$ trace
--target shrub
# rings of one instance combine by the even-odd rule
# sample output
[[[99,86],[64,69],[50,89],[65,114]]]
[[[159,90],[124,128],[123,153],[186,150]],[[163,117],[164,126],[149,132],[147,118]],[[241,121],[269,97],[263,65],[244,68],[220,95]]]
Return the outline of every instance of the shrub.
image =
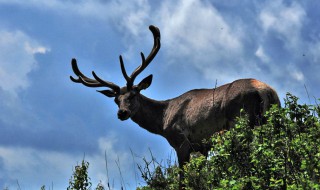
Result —
[[[89,162],[83,160],[81,164],[82,165],[79,165],[75,166],[75,169],[71,178],[69,181],[69,187],[66,189],[69,190],[86,190],[90,189],[91,185],[90,179],[88,175]]]
[[[154,189],[161,190],[175,190],[179,188],[179,175],[178,175],[180,170],[178,166],[174,165],[171,165],[171,160],[168,160],[168,167],[166,167],[162,166],[152,155],[152,157],[151,161],[147,161],[145,158],[143,159],[144,163],[144,166],[138,164],[138,168],[140,172],[142,177],[145,181],[147,185],[147,186],[142,187],[138,187],[137,190],[150,190]]]
[[[192,159],[184,167],[184,177],[182,181],[185,189],[264,189],[320,189],[320,122],[319,117],[320,113],[320,109],[319,105],[314,105],[298,104],[298,98],[288,93],[285,99],[285,105],[282,109],[275,105],[264,115],[268,122],[251,130],[249,126],[248,118],[244,113],[238,118],[235,127],[227,131],[220,132],[213,135],[211,139],[212,147],[210,154],[213,155],[208,158],[201,156]],[[148,185],[139,189],[170,189],[170,187],[175,187],[179,184],[178,171],[169,175],[167,172],[178,167],[164,168],[159,166],[151,173],[149,169],[141,170],[142,175]],[[149,171],[147,176],[145,171]]]
[[[75,166],[73,173],[69,181],[69,187],[67,187],[67,190],[90,190],[92,185],[90,181],[90,177],[88,175],[89,162],[82,160],[81,165],[79,165]],[[95,189],[98,190],[103,190],[105,189],[103,185],[100,182]]]

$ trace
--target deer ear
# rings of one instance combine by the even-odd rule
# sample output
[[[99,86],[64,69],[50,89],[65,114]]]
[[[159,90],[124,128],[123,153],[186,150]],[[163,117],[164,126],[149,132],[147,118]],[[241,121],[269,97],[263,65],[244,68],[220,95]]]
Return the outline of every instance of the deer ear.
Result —
[[[152,74],[142,80],[137,86],[139,91],[142,90],[146,89],[151,85],[153,76]]]
[[[116,95],[117,94],[113,91],[109,90],[100,90],[102,91],[97,90],[97,92],[99,92],[103,94],[108,97],[115,97]]]

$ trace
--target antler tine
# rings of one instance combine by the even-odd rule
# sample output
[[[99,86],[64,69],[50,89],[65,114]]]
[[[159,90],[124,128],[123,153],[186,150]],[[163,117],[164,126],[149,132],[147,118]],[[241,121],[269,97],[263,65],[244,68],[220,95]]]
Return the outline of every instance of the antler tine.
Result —
[[[152,49],[147,58],[146,59],[144,55],[141,51],[142,64],[135,70],[133,72],[130,77],[132,81],[132,84],[135,79],[149,64],[154,58],[159,50],[161,45],[160,42],[160,32],[159,28],[156,27],[152,25],[150,25],[149,28],[153,35],[154,39],[154,44]]]
[[[114,84],[114,83],[106,81],[97,76],[93,70],[92,73],[92,74],[96,80],[104,86],[111,88],[113,90],[117,93],[118,92],[120,92],[120,88],[119,86]]]
[[[126,81],[130,81],[129,75],[128,77],[126,70],[125,69],[125,68],[121,54],[119,57],[121,69],[123,75],[126,80]]]
[[[121,55],[120,57],[120,63],[122,72],[127,82],[127,88],[130,89],[133,85],[135,79],[149,64],[154,58],[158,52],[160,48],[161,45],[160,40],[160,29],[152,25],[150,25],[149,28],[153,35],[154,39],[154,44],[152,49],[147,58],[146,59],[144,55],[141,51],[141,54],[142,62],[140,66],[134,70],[132,74],[128,78],[123,62]]]
[[[81,83],[86,86],[91,87],[108,87],[112,89],[116,93],[120,91],[120,87],[111,82],[109,82],[105,81],[100,78],[93,72],[92,73],[94,77],[96,80],[90,78],[84,75],[78,68],[76,59],[72,59],[71,64],[72,64],[72,68],[74,72],[78,77],[78,79],[73,78],[75,77],[70,76],[70,78],[73,82],[77,83]]]
[[[89,87],[103,87],[103,85],[99,83],[92,83],[85,80],[87,79],[85,79],[81,76],[79,76],[79,83],[81,83],[86,86]]]
[[[71,62],[72,66],[72,68],[74,72],[79,78],[77,79],[76,79],[71,76],[70,75],[70,79],[74,82],[78,83],[82,83],[82,81],[85,81],[91,83],[96,83],[98,82],[94,80],[89,78],[82,73],[79,69],[77,65],[77,63],[76,59],[73,58]],[[80,77],[83,79],[84,80],[80,80]]]

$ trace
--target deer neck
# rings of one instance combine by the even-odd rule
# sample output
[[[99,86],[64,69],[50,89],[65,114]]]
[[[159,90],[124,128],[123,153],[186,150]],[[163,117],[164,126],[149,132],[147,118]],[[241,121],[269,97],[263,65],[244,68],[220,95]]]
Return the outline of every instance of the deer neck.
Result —
[[[163,120],[164,112],[167,107],[167,102],[165,101],[158,101],[150,99],[142,95],[140,95],[140,106],[139,110],[135,113],[136,114],[130,118],[141,127],[147,130],[152,133],[158,134],[162,134],[163,132]]]

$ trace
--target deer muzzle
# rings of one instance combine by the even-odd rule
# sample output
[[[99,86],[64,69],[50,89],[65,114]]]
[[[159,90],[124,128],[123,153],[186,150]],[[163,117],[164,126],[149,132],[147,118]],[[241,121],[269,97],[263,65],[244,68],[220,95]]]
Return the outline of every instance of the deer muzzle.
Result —
[[[127,120],[130,116],[131,112],[128,110],[120,109],[117,114],[119,119],[123,121],[123,120]]]

